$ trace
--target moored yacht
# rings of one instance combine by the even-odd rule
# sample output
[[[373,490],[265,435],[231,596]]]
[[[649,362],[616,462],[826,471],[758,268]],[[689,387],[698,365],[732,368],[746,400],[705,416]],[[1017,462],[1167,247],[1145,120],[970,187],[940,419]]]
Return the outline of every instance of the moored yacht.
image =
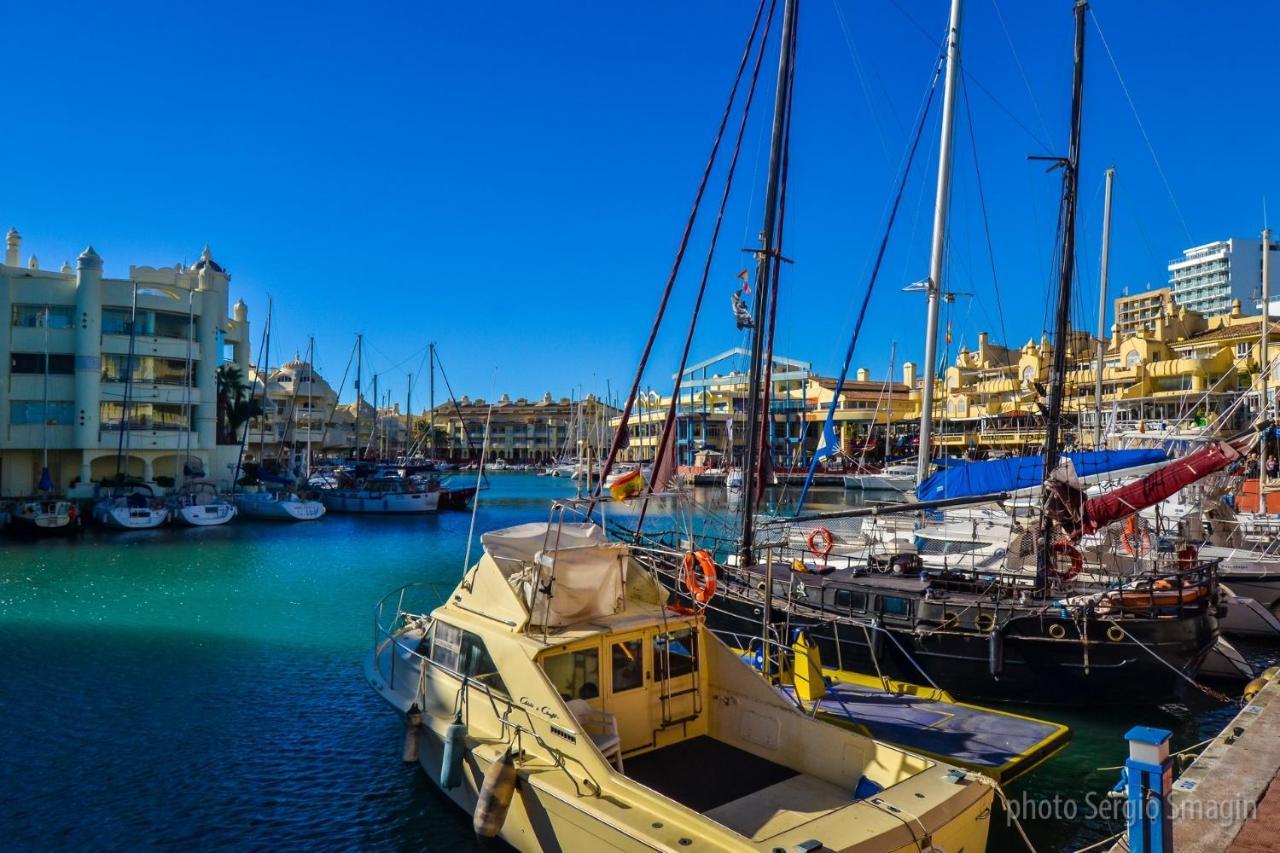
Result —
[[[188,481],[171,500],[172,519],[177,523],[188,526],[199,527],[223,525],[231,521],[237,513],[236,506],[218,493],[215,484],[207,480]]]
[[[82,530],[81,519],[76,504],[70,500],[55,498],[34,498],[16,501],[11,516],[11,523],[15,532],[21,535],[40,536],[73,534]]]
[[[303,498],[292,492],[282,491],[261,491],[250,493],[241,492],[235,496],[235,505],[239,513],[247,518],[274,521],[316,521],[325,514],[325,507],[320,501]]]
[[[149,484],[138,482],[99,486],[93,507],[94,520],[103,526],[118,529],[151,529],[161,526],[169,518],[170,510]]]
[[[482,536],[485,552],[441,605],[427,611],[412,607],[412,587],[384,597],[375,615],[375,649],[365,669],[373,688],[406,719],[405,760],[417,761],[451,801],[473,816],[478,835],[499,838],[520,850],[712,849],[717,850],[918,850],[923,836],[938,850],[985,850],[993,790],[975,774],[809,717],[759,677],[691,611],[671,606],[659,582],[634,561],[629,545],[607,543],[600,527],[566,522],[528,524]]]
[[[351,487],[342,487],[321,491],[321,498],[326,508],[332,512],[395,515],[431,513],[438,509],[440,498],[439,488],[431,489],[419,485],[412,479],[406,479],[395,476],[370,477]]]
[[[860,489],[866,491],[910,492],[916,488],[916,465],[912,463],[896,463],[887,465],[881,471],[846,475],[843,478],[845,488]]]

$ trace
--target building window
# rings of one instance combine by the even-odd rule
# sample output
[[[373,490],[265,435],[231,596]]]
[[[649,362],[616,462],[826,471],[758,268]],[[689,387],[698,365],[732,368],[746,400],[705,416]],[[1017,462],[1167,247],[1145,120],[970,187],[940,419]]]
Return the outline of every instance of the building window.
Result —
[[[190,421],[185,406],[181,404],[129,403],[127,428],[134,430],[158,430],[162,431],[187,429],[190,423],[195,417],[195,406],[190,413]],[[100,419],[102,430],[120,430],[124,425],[124,403],[112,401],[100,403]]]
[[[1250,353],[1251,345],[1245,341],[1241,343],[1237,343],[1235,349],[1236,358],[1240,359],[1248,357]]]
[[[51,306],[24,304],[16,304],[12,307],[11,320],[12,325],[17,327],[40,328],[45,327],[46,311],[48,320],[48,329],[72,329],[74,310],[71,306]]]
[[[10,423],[15,426],[36,425],[44,425],[55,426],[72,424],[74,415],[74,403],[70,401],[10,401]]]
[[[132,381],[166,385],[193,385],[193,371],[188,371],[187,360],[140,356],[133,356]],[[128,374],[129,356],[114,354],[104,354],[101,359],[102,366],[101,375],[102,382],[123,382],[130,378]]]
[[[1129,353],[1125,361],[1126,368],[1134,368],[1141,362],[1141,354],[1135,351]]]
[[[42,375],[45,371],[45,353],[11,353],[11,374],[33,374]],[[50,353],[48,357],[49,375],[70,375],[74,373],[75,363],[74,354]]]
[[[133,309],[119,308],[107,308],[102,311],[102,333],[107,334],[138,335],[181,339],[185,340],[190,336],[194,337],[193,323],[198,322],[198,317],[188,317],[188,315],[141,309],[136,312],[136,324],[133,320],[134,314]]]

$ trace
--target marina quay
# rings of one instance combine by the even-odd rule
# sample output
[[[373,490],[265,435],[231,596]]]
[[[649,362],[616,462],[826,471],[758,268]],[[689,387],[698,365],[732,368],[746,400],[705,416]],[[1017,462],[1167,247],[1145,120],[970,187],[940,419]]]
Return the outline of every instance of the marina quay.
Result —
[[[1280,851],[1280,237],[1267,212],[1277,190],[1273,69],[1280,5],[1210,15],[1185,0],[1164,4],[942,0],[714,0],[627,5],[323,4],[149,4],[126,16],[110,5],[49,1],[6,8],[7,110],[0,226],[0,829],[5,851],[519,851],[523,853],[1151,853]]]

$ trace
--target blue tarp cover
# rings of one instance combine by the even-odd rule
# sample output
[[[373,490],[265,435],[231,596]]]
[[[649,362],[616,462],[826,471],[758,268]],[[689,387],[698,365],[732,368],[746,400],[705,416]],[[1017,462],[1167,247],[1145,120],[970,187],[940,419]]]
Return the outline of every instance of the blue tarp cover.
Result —
[[[1043,482],[1043,456],[1035,455],[984,461],[949,461],[946,467],[927,478],[916,490],[917,498],[922,501],[990,494],[1036,487]],[[1077,476],[1088,477],[1114,470],[1161,463],[1169,458],[1163,449],[1130,449],[1075,452],[1062,455],[1072,460]]]

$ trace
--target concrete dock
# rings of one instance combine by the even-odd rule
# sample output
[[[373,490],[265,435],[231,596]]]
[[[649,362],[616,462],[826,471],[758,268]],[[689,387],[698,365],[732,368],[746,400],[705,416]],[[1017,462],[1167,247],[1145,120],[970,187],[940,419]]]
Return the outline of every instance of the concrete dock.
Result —
[[[1173,784],[1173,811],[1174,849],[1182,853],[1218,853],[1222,851],[1274,851],[1280,843],[1280,677],[1273,678],[1219,734]]]

